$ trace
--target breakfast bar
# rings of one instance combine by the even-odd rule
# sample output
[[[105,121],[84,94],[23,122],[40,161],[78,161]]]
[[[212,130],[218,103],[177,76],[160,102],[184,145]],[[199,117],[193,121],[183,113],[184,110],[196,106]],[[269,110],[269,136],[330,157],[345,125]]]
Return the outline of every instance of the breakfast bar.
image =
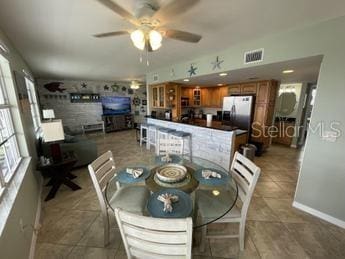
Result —
[[[192,137],[192,150],[193,156],[195,156],[210,160],[226,169],[229,169],[233,154],[239,144],[235,139],[244,139],[242,144],[246,144],[246,139],[247,132],[230,126],[222,125],[219,121],[214,121],[210,124],[207,124],[205,120],[181,121],[171,121],[162,119],[147,117],[147,123],[157,126],[190,133]],[[188,149],[187,145],[184,149]],[[189,153],[189,150],[185,151]]]

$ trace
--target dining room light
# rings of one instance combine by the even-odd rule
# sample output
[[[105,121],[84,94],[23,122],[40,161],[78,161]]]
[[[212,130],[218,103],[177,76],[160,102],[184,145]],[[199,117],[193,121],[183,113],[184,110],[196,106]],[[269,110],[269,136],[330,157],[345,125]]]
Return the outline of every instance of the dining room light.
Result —
[[[161,41],[162,43],[162,37],[161,33],[155,30],[151,30],[149,33],[149,39],[150,45],[153,51],[154,51],[158,49],[162,46]]]
[[[144,50],[145,46],[145,35],[143,31],[139,29],[134,31],[133,31],[130,36],[133,43],[135,47],[136,47],[141,50]]]
[[[281,73],[285,74],[289,74],[294,72],[294,70],[285,70]]]
[[[132,81],[130,87],[130,88],[135,90],[139,89],[140,85],[135,81]]]
[[[219,76],[223,77],[229,75],[226,73],[220,73]]]
[[[222,85],[224,84],[221,83],[217,84],[217,86],[224,86]]]
[[[183,79],[184,82],[189,82],[190,80],[186,78],[187,79]]]

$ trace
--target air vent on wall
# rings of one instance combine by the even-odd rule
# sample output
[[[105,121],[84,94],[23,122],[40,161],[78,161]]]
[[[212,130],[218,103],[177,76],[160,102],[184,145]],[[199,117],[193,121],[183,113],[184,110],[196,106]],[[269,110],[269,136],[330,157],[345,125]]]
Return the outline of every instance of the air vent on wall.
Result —
[[[153,81],[156,82],[160,79],[159,78],[158,74],[154,74],[153,77]]]
[[[245,52],[244,57],[244,64],[249,64],[262,62],[263,61],[264,49],[262,48],[263,49],[259,49]]]

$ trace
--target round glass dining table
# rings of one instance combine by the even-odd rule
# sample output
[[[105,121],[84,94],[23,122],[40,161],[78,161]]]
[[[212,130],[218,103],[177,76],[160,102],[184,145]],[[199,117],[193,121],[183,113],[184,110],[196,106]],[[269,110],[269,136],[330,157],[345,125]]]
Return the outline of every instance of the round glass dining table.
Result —
[[[112,198],[120,188],[132,185],[144,186],[151,192],[147,199],[144,215],[156,217],[151,209],[163,211],[163,203],[157,201],[157,194],[172,190],[180,194],[181,203],[183,203],[182,197],[186,196],[192,201],[190,210],[192,214],[188,215],[193,218],[193,227],[198,228],[211,223],[221,218],[232,209],[236,202],[238,194],[238,188],[236,183],[227,170],[215,163],[205,159],[197,157],[190,158],[189,156],[171,155],[172,161],[166,163],[162,157],[147,153],[140,157],[136,157],[135,159],[123,162],[124,166],[117,168],[113,178],[108,183],[105,192],[106,199],[111,209],[115,209],[111,202]],[[162,184],[156,179],[155,175],[158,169],[167,164],[183,165],[187,170],[187,176],[184,183],[179,183],[172,186],[168,184]],[[144,173],[139,177],[135,178],[125,170],[128,168],[142,168]],[[203,178],[203,171],[207,170],[217,173],[219,177],[211,177],[208,179]],[[169,212],[163,213],[163,218],[174,217]],[[172,206],[174,210],[175,205],[173,202]],[[175,207],[178,208],[177,202]]]

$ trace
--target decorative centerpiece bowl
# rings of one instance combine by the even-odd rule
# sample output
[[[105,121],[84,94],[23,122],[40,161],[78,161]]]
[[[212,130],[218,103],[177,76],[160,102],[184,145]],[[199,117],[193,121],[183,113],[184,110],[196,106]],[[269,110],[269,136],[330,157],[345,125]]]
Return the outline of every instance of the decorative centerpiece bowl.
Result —
[[[156,173],[156,177],[157,177],[159,181],[166,183],[174,183],[182,181],[186,178],[187,172],[187,171],[186,167],[183,166],[178,164],[174,164],[170,163],[157,168]]]

